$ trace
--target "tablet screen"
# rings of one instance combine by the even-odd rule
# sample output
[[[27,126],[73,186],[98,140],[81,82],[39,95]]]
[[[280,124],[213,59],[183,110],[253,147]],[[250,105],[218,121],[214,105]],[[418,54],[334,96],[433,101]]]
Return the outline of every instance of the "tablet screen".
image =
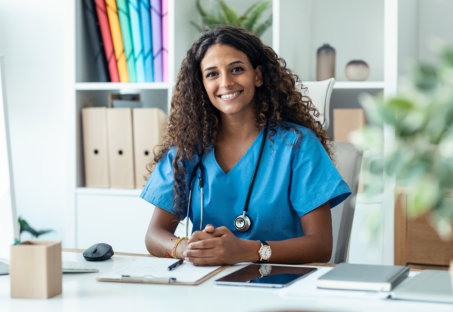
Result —
[[[264,287],[284,287],[301,278],[315,271],[316,268],[303,267],[297,266],[288,266],[269,264],[251,264],[215,281],[219,285],[230,285]]]

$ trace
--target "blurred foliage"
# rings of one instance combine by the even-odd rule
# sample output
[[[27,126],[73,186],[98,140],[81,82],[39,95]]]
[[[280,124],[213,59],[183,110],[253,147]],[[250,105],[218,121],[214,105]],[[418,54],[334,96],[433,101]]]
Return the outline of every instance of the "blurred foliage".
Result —
[[[37,230],[32,227],[26,220],[20,217],[18,217],[18,221],[20,228],[20,234],[24,233],[22,232],[27,232],[31,234],[33,237],[37,238],[42,235],[53,231],[48,229],[44,230]]]
[[[438,47],[439,62],[437,65],[415,64],[410,79],[399,90],[395,96],[385,99],[381,96],[364,96],[361,101],[371,125],[361,131],[354,133],[352,137],[353,142],[366,151],[368,160],[366,175],[370,179],[367,184],[376,186],[372,188],[364,188],[367,193],[378,192],[380,188],[375,185],[382,185],[382,173],[396,177],[397,187],[402,187],[408,195],[408,215],[413,218],[425,213],[429,214],[440,236],[446,238],[453,234],[453,80],[453,47],[443,44]],[[394,144],[389,147],[389,152],[383,153],[383,131],[384,125],[393,128],[395,136]]]
[[[249,7],[243,14],[239,16],[234,8],[228,6],[224,0],[217,0],[212,11],[204,9],[199,0],[197,0],[196,6],[202,20],[201,25],[199,25],[192,21],[191,23],[198,31],[202,32],[208,29],[213,29],[222,25],[232,25],[241,27],[246,29],[258,36],[261,36],[272,24],[272,13],[264,21],[260,22],[260,19],[264,12],[271,7],[271,1],[256,2]]]

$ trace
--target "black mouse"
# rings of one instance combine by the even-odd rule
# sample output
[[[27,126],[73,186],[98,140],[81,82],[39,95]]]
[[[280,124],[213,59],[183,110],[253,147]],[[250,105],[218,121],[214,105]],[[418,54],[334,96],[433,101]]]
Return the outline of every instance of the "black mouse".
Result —
[[[93,245],[85,250],[83,253],[84,258],[88,261],[102,261],[110,259],[113,255],[114,253],[112,248],[109,244],[103,243],[99,243]]]

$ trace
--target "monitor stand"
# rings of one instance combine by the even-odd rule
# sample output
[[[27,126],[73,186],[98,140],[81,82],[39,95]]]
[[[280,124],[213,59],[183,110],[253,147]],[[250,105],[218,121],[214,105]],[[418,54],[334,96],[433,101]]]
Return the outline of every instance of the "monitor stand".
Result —
[[[9,265],[2,260],[0,260],[0,275],[8,275],[9,273]]]

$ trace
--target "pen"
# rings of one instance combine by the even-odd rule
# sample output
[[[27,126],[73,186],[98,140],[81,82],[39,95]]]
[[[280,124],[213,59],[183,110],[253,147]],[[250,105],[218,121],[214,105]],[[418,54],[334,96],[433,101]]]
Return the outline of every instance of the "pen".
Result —
[[[168,267],[168,270],[171,271],[175,269],[182,264],[183,264],[184,260],[185,259],[179,259],[178,261],[172,264]]]

